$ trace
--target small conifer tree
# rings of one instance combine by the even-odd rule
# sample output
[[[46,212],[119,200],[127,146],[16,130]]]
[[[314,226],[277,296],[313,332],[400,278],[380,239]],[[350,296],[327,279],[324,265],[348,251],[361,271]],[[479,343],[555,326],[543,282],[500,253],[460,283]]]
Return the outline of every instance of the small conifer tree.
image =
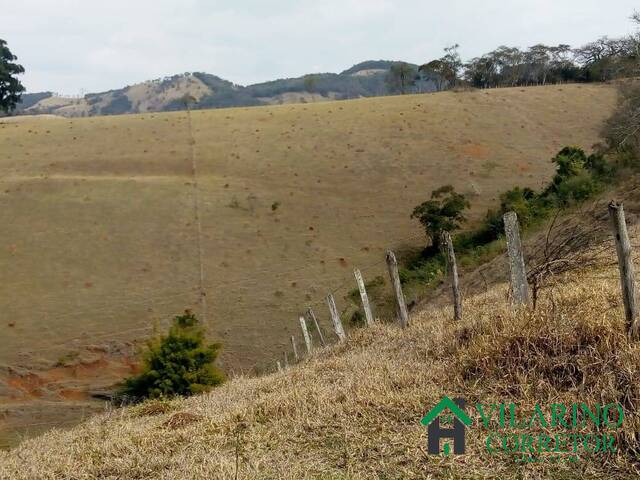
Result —
[[[205,345],[205,332],[195,315],[187,309],[184,314],[176,316],[167,335],[149,341],[143,356],[143,369],[140,374],[127,379],[120,393],[123,397],[141,400],[148,398],[164,398],[176,396],[187,396],[207,391],[225,380],[224,374],[213,365],[221,347],[219,343]]]

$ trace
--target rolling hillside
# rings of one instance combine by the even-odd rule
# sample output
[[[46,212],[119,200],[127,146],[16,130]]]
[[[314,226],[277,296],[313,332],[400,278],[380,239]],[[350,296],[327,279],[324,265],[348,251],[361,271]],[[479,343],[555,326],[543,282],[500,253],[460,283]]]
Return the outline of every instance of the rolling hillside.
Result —
[[[344,344],[321,351],[282,372],[256,378],[237,378],[210,393],[183,400],[149,402],[135,407],[106,412],[68,431],[54,431],[0,455],[0,477],[16,479],[46,478],[251,479],[490,478],[637,479],[637,433],[640,423],[637,410],[640,348],[627,340],[616,266],[610,265],[557,278],[551,295],[547,289],[535,313],[515,312],[507,303],[508,289],[504,283],[465,299],[465,319],[452,323],[452,308],[430,309],[413,315],[411,326],[404,331],[391,322],[356,331]],[[525,448],[523,455],[512,440],[504,452],[499,439],[523,432],[507,423],[507,428],[484,428],[478,417],[466,430],[466,449],[463,455],[427,455],[427,431],[419,420],[447,394],[466,397],[468,413],[474,403],[514,402],[522,419],[541,404],[548,419],[547,405],[620,403],[625,410],[622,426],[615,431],[616,453],[588,453],[581,447],[573,455],[569,441],[551,440],[548,454]],[[536,426],[523,430],[535,434],[590,435],[594,427],[587,423],[579,429]],[[612,245],[603,263],[616,261]]]
[[[0,171],[0,218],[6,227],[0,247],[0,303],[5,319],[0,326],[3,341],[0,350],[0,426],[7,432],[18,431],[21,425],[75,419],[100,406],[91,400],[91,394],[102,392],[134,369],[135,344],[187,307],[203,315],[200,282],[206,294],[206,320],[211,337],[223,342],[222,367],[232,375],[271,362],[289,347],[289,336],[298,332],[297,314],[312,304],[324,326],[328,325],[323,296],[334,289],[339,309],[348,315],[353,266],[363,268],[367,281],[384,274],[383,251],[391,246],[401,253],[424,243],[419,226],[408,217],[413,207],[446,182],[472,197],[472,222],[494,204],[500,192],[515,185],[538,186],[548,181],[554,169],[549,160],[562,145],[575,144],[588,148],[598,140],[598,129],[615,104],[615,88],[602,85],[565,85],[534,88],[442,93],[265,107],[84,118],[26,118],[0,124]]]
[[[88,94],[81,97],[54,96],[50,91],[24,95],[18,107],[17,114],[53,114],[68,117],[75,117],[184,110],[184,98],[189,97],[193,109],[200,109],[318,102],[384,95],[390,93],[385,81],[390,68],[395,62],[382,60],[362,62],[340,73],[317,73],[295,78],[282,79],[246,86],[237,85],[211,74],[199,72],[181,74],[145,82],[106,92]],[[435,83],[426,77],[411,89],[415,92],[429,92],[435,90]]]

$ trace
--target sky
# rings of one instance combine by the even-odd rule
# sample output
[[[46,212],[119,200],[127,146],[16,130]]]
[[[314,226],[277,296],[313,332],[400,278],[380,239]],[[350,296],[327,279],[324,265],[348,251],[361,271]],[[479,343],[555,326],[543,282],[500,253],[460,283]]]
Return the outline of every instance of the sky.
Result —
[[[633,32],[629,17],[640,5],[636,0],[439,0],[126,0],[0,0],[0,34],[26,70],[21,80],[29,92],[46,91],[75,95],[118,88],[143,81],[183,72],[204,71],[243,85],[315,72],[339,72],[365,60],[402,60],[420,64],[441,56],[444,47],[458,42],[464,60],[480,55],[501,45],[525,47],[539,43],[580,45],[604,35],[615,37]]]

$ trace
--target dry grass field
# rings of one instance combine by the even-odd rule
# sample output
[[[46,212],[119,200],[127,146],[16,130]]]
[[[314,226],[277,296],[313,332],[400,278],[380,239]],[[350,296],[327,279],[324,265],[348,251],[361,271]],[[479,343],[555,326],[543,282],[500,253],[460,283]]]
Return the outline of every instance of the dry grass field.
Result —
[[[182,400],[149,402],[135,407],[108,412],[70,430],[50,432],[0,456],[0,477],[15,479],[86,479],[90,478],[137,479],[250,479],[493,478],[561,479],[638,478],[637,435],[640,417],[632,410],[638,399],[640,347],[626,338],[616,266],[612,265],[557,278],[553,296],[545,294],[536,313],[514,312],[507,302],[508,288],[503,284],[465,300],[465,318],[459,323],[452,322],[452,308],[429,309],[414,315],[407,331],[394,324],[380,324],[355,331],[343,345],[315,352],[313,356],[283,372],[256,378],[238,377],[211,393]],[[469,403],[515,402],[527,414],[539,405],[583,403],[590,405],[620,402],[626,410],[622,427],[617,432],[618,452],[604,455],[580,453],[575,461],[568,461],[569,455],[542,454],[537,462],[518,462],[513,454],[490,455],[485,448],[486,431],[475,423],[466,432],[466,454],[447,457],[426,454],[426,431],[419,419],[445,395],[463,395]],[[539,428],[548,435],[567,430]],[[616,258],[611,245],[607,262]],[[577,430],[588,434],[589,426]]]
[[[298,332],[297,314],[313,303],[323,325],[329,326],[323,295],[346,282],[336,293],[339,310],[345,307],[344,295],[353,287],[352,269],[383,260],[385,248],[415,248],[423,242],[418,224],[408,218],[412,208],[439,186],[449,183],[472,196],[471,219],[481,216],[502,191],[515,185],[540,186],[548,181],[554,168],[549,160],[560,147],[571,143],[587,148],[597,141],[599,128],[615,104],[615,88],[595,85],[567,85],[363,99],[350,101],[191,112],[191,133],[187,112],[70,119],[32,118],[0,125],[0,277],[0,432],[79,416],[78,411],[95,409],[88,392],[105,389],[134,369],[135,341],[144,338],[188,306],[200,313],[200,257],[202,261],[209,335],[224,344],[221,365],[231,375],[274,361],[288,346],[289,336]],[[363,272],[367,278],[384,273],[381,265]]]

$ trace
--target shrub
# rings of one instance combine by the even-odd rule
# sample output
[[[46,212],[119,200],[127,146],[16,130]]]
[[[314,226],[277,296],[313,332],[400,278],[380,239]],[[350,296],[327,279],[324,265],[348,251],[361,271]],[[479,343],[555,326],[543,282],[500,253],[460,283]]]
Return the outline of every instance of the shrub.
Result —
[[[415,281],[428,285],[435,280],[439,279],[443,272],[446,271],[446,261],[444,255],[440,253],[436,255],[428,258],[425,258],[420,262],[415,263],[407,268],[399,268],[399,274],[400,280],[402,285]]]
[[[533,205],[536,195],[534,191],[528,188],[515,187],[515,188],[504,193],[500,197],[501,202],[500,211],[500,224],[502,224],[502,213],[509,211],[515,211],[518,215],[519,220],[521,225],[526,225],[532,222],[535,215]]]
[[[615,166],[608,162],[605,157],[602,153],[595,153],[587,157],[585,164],[586,168],[594,175],[598,178],[603,180],[608,179],[612,179],[616,172]]]
[[[564,147],[551,161],[556,164],[556,174],[552,182],[554,184],[562,182],[565,178],[577,175],[581,173],[584,170],[587,159],[585,152],[581,149],[577,147]]]
[[[600,190],[600,186],[590,173],[586,172],[583,172],[578,175],[566,179],[555,187],[555,194],[558,201],[563,205],[567,205],[571,203],[580,202],[587,200]]]
[[[551,184],[540,196],[547,197],[555,196],[556,203],[562,206],[575,202],[582,202],[600,191],[600,182],[610,179],[615,173],[614,167],[606,161],[603,155],[598,153],[587,156],[582,149],[575,147],[564,147],[551,161],[557,165],[556,173]]]
[[[496,210],[489,210],[486,215],[483,224],[475,230],[458,234],[453,241],[457,251],[464,252],[490,243],[500,238],[504,230],[503,215],[509,211],[515,211],[518,215],[520,223],[523,228],[534,224],[547,216],[554,204],[547,196],[540,195],[529,188],[516,187],[500,195],[500,208]]]
[[[143,371],[138,375],[127,379],[120,393],[124,397],[132,397],[139,400],[150,398],[163,398],[177,396],[186,396],[203,392],[222,383],[225,379],[224,374],[213,365],[221,345],[216,343],[205,345],[204,330],[195,315],[187,309],[184,314],[176,316],[167,335],[150,341],[143,357]]]

